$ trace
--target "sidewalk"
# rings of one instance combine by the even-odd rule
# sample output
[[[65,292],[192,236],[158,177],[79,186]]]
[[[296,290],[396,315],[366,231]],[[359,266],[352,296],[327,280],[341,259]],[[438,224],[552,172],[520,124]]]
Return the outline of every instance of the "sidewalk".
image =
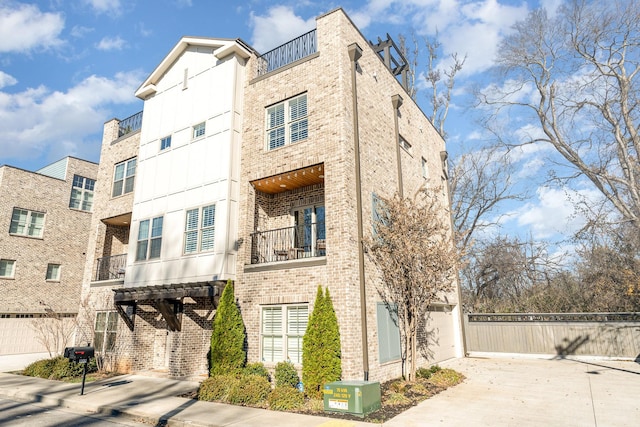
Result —
[[[385,427],[471,426],[611,426],[620,427],[640,425],[640,363],[629,362],[522,359],[492,359],[466,358],[445,362],[440,366],[453,368],[467,376],[465,382],[425,401],[384,424]],[[84,397],[79,395],[80,385],[0,373],[0,397],[19,401],[36,402],[92,413],[117,414],[152,423],[168,420],[168,426],[216,426],[245,427],[258,426],[351,427],[374,426],[374,424],[197,401],[176,396],[197,389],[198,383],[132,375],[128,375],[86,384]]]

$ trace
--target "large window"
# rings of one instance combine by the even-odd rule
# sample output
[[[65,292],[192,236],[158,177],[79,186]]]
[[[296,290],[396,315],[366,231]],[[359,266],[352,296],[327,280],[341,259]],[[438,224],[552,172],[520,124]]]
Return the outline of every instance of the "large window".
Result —
[[[53,264],[49,263],[47,267],[46,280],[51,281],[59,281],[60,279],[60,273],[61,265],[59,264]]]
[[[310,206],[293,209],[292,213],[294,220],[295,227],[294,238],[294,247],[303,251],[304,257],[317,256],[324,256],[326,247],[325,218],[325,209],[323,205],[317,206]],[[297,256],[303,255],[298,252]]]
[[[382,302],[378,302],[377,307],[378,344],[379,350],[379,359],[380,363],[398,360],[401,358],[400,335],[398,324],[397,306],[393,305],[389,306]]]
[[[266,113],[266,126],[267,148],[270,150],[308,138],[307,95],[304,94],[267,108]]]
[[[150,220],[144,220],[139,222],[138,236],[136,250],[136,261],[158,258],[160,257],[161,249],[162,237],[163,217],[157,217]]]
[[[0,278],[13,278],[14,276],[14,272],[15,262],[14,260],[0,259]]]
[[[96,352],[111,352],[115,349],[118,314],[114,311],[110,311],[108,312],[100,312],[96,313],[96,318],[94,336],[94,347]]]
[[[95,183],[95,180],[78,175],[74,175],[70,200],[69,207],[73,209],[79,209],[85,211],[91,211],[92,207]]]
[[[276,362],[289,360],[294,363],[298,364],[302,363],[302,342],[308,321],[308,305],[294,305],[268,306],[262,307],[261,318],[261,357],[264,362]]]
[[[118,196],[132,192],[134,188],[134,182],[136,167],[136,158],[126,161],[115,165],[114,179],[112,197]]]
[[[211,205],[200,208],[197,208],[186,211],[184,246],[184,253],[187,254],[198,252],[210,251],[214,249],[215,243],[215,205]]]
[[[14,208],[12,215],[9,233],[13,234],[39,238],[43,236],[44,222],[45,213],[31,211],[26,209]]]

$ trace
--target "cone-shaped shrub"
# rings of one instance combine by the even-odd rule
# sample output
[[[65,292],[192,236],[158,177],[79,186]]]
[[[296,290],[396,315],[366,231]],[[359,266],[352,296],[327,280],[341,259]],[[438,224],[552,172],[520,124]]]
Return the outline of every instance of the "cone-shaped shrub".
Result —
[[[341,352],[339,331],[337,319],[328,289],[324,295],[319,285],[314,306],[303,340],[303,365],[302,374],[305,393],[311,398],[318,399],[322,397],[322,386],[327,383],[341,379]]]
[[[234,290],[233,283],[229,280],[223,291],[220,302],[213,320],[213,328],[211,338],[211,349],[210,353],[211,361],[211,375],[227,373],[240,369],[244,366],[246,359],[246,353],[244,348],[245,336],[245,329],[241,314],[234,298]]]

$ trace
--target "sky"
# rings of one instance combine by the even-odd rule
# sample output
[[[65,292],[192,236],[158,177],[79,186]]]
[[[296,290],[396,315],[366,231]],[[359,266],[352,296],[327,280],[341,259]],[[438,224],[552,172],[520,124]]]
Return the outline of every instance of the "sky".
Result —
[[[529,11],[543,5],[552,13],[563,0],[346,0],[341,2],[304,0],[288,1],[249,0],[244,2],[196,0],[57,0],[29,2],[0,0],[0,156],[0,163],[34,171],[68,155],[98,162],[103,124],[113,118],[123,119],[142,110],[143,104],[133,93],[182,36],[242,39],[260,52],[265,52],[314,28],[316,16],[342,6],[366,38],[375,41],[389,33],[397,42],[399,34],[438,38],[442,45],[441,66],[446,66],[452,52],[468,56],[459,75],[447,122],[447,148],[452,159],[465,147],[481,146],[486,142],[468,105],[472,85],[486,81],[500,40],[509,33],[514,23],[525,18]],[[521,203],[507,205],[500,211],[503,232],[539,239],[561,240],[581,226],[581,217],[574,212],[569,199],[597,196],[590,187],[556,188],[543,183],[545,147],[519,152],[517,179],[519,187],[526,187],[530,197]],[[424,111],[429,111],[426,93],[419,93],[417,99]]]

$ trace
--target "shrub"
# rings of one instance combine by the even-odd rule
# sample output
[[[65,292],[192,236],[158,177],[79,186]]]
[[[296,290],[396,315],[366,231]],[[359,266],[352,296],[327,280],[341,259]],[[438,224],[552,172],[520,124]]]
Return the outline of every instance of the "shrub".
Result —
[[[53,368],[53,363],[54,359],[43,359],[32,363],[26,367],[22,372],[23,375],[28,376],[44,378],[50,378]]]
[[[246,365],[246,366],[243,370],[243,375],[256,375],[261,376],[270,381],[271,377],[268,370],[266,368],[260,361],[255,363],[251,363]],[[277,368],[276,371],[277,373]]]
[[[241,380],[234,375],[214,375],[203,381],[200,386],[198,392],[198,399],[205,401],[221,401],[226,402],[231,389],[237,385]]]
[[[248,375],[240,378],[229,391],[227,399],[228,403],[247,405],[257,405],[265,403],[271,390],[271,385],[269,381],[263,377],[258,375]]]
[[[392,392],[397,393],[405,393],[409,384],[407,381],[400,379],[396,380],[394,380],[389,386],[389,388]]]
[[[428,368],[419,368],[416,372],[416,377],[419,378],[424,379],[428,379],[435,373],[441,370],[441,369],[438,365],[434,365]]]
[[[304,395],[295,388],[287,386],[276,386],[276,388],[269,393],[268,400],[270,410],[285,411],[298,410],[304,406]]]
[[[339,329],[337,319],[328,289],[323,297],[322,289],[319,285],[312,315],[309,319],[308,324],[303,340],[303,366],[302,373],[305,392],[310,398],[322,399],[322,386],[327,383],[341,379],[341,351]]]
[[[429,382],[437,386],[442,387],[449,387],[460,383],[465,377],[461,374],[451,369],[446,368],[440,370],[435,373],[430,377]]]
[[[397,392],[393,392],[388,395],[388,396],[385,402],[386,405],[393,406],[399,406],[406,405],[412,402],[411,401],[411,400],[402,393]]]
[[[84,366],[83,364],[71,362],[62,356],[57,356],[55,358],[40,360],[29,365],[22,371],[23,375],[55,380],[59,380],[67,378],[72,378],[81,377],[83,374]],[[87,373],[94,372],[97,370],[95,359],[91,359],[87,366]]]
[[[245,338],[245,329],[241,314],[234,298],[234,290],[233,283],[229,280],[223,291],[213,322],[211,340],[210,357],[211,375],[222,374],[228,373],[231,370],[235,370],[243,368],[246,361],[246,353],[244,348]]]
[[[297,387],[297,386],[300,381],[297,371],[292,363],[288,361],[284,361],[277,364],[275,370],[275,375],[276,387],[283,386]]]

